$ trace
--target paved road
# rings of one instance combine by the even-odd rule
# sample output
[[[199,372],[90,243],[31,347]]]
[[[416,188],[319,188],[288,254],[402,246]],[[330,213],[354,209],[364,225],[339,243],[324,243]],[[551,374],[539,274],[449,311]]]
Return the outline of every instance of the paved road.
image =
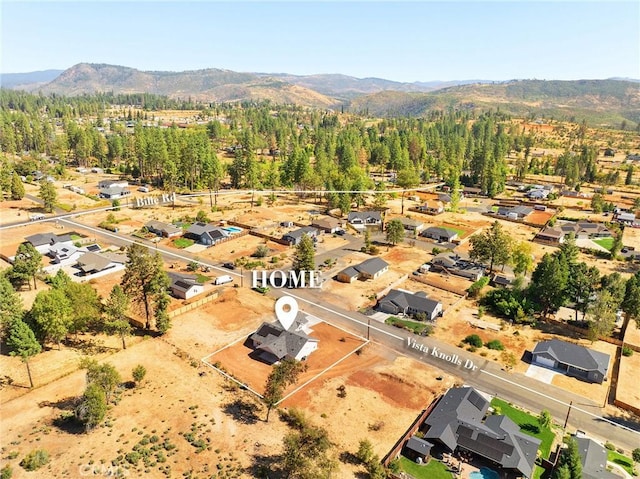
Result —
[[[461,378],[470,385],[536,412],[542,409],[548,409],[558,423],[563,424],[571,402],[572,406],[569,417],[569,431],[580,429],[603,439],[607,439],[620,447],[630,450],[640,445],[640,423],[616,424],[617,418],[603,419],[601,406],[583,397],[551,385],[545,384],[520,374],[503,371],[500,366],[463,350],[438,341],[432,338],[425,338],[407,334],[403,331],[377,322],[369,326],[367,317],[359,313],[349,311],[324,303],[321,290],[273,290],[269,293],[275,297],[287,294],[297,299],[301,304],[302,309],[331,323],[355,332],[391,349],[397,354],[408,355],[450,374]],[[185,252],[179,253],[152,243],[86,226],[71,217],[57,220],[73,227],[92,231],[96,236],[105,238],[112,244],[125,245],[135,242],[145,243],[151,248],[155,249],[167,260],[196,260],[195,256]],[[223,269],[219,265],[198,260],[202,264],[240,279],[240,272]],[[245,271],[243,284],[248,287],[250,283],[250,273]]]

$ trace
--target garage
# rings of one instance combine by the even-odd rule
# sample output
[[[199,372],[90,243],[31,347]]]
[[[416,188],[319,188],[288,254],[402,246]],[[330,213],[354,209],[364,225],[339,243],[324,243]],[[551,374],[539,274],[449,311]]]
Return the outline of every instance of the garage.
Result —
[[[556,363],[554,359],[548,358],[542,357],[544,356],[537,355],[535,358],[535,362],[540,365],[552,368],[556,368]]]

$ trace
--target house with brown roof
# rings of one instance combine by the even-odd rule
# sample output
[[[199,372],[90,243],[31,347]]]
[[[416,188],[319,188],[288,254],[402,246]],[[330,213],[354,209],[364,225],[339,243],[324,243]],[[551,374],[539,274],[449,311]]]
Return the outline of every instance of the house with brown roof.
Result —
[[[355,266],[350,266],[341,271],[337,274],[336,279],[341,282],[350,283],[358,279],[366,280],[367,279],[376,279],[386,272],[388,271],[389,264],[380,258],[375,257],[366,260]]]
[[[330,217],[323,218],[317,219],[312,222],[311,226],[317,229],[326,233],[332,234],[336,232],[341,229],[342,223],[338,219]]]

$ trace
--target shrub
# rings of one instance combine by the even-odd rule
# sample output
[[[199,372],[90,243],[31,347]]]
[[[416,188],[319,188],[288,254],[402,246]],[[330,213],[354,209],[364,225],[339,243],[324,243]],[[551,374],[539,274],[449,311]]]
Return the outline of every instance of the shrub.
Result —
[[[616,448],[615,445],[607,441],[604,445],[604,447],[608,450],[615,451]]]
[[[253,257],[262,258],[266,257],[269,253],[270,252],[269,248],[265,245],[259,245],[256,249],[254,253],[252,255]]]
[[[464,338],[463,342],[472,346],[478,348],[483,346],[483,340],[476,334],[472,334]]]
[[[141,458],[141,454],[139,452],[135,451],[131,451],[130,453],[127,453],[125,457],[126,461],[133,465],[137,465],[137,464]]]
[[[632,356],[634,351],[629,347],[628,346],[624,346],[622,349],[622,355],[626,357],[628,357]]]
[[[483,276],[483,277],[474,282],[468,289],[469,295],[474,298],[477,297],[484,287],[489,283],[489,279],[487,276]]]
[[[640,448],[635,448],[632,452],[632,457],[635,462],[640,463]]]
[[[0,479],[11,479],[11,478],[13,474],[13,470],[10,465],[6,464],[0,471]]]
[[[133,378],[136,383],[140,383],[144,378],[146,374],[146,368],[142,365],[138,365],[133,369],[132,374]]]
[[[20,463],[21,467],[28,471],[34,471],[46,464],[49,460],[49,455],[47,451],[39,449],[40,450],[34,450],[28,453],[23,459]]]
[[[505,349],[504,345],[502,344],[500,340],[495,339],[486,343],[485,345],[488,349],[497,350],[501,351]]]

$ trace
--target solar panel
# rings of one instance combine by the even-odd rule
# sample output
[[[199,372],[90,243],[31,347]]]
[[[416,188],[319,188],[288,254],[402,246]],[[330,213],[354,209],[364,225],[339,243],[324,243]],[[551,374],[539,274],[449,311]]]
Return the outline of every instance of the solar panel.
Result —
[[[464,437],[471,438],[473,435],[474,430],[468,427],[461,425],[460,425],[457,430],[457,434]]]
[[[468,397],[468,401],[475,406],[478,410],[482,410],[486,403],[486,401],[479,394],[472,390],[469,394]]]

